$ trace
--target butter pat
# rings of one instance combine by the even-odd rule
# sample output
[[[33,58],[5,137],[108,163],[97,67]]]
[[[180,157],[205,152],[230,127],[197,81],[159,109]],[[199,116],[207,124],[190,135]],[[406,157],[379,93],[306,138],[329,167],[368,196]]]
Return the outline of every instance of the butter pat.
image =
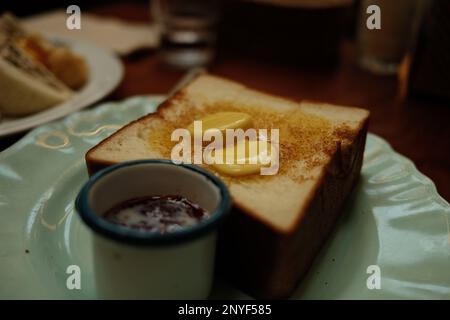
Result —
[[[217,129],[224,133],[226,129],[241,129],[245,130],[253,126],[253,122],[249,114],[238,112],[219,112],[204,117],[204,118],[197,120],[202,122],[202,132],[200,134],[209,129]],[[194,121],[187,128],[192,135],[199,134],[198,132],[194,132]]]
[[[229,145],[225,148],[212,151],[207,154],[207,159],[211,166],[221,173],[226,175],[235,176],[241,176],[259,173],[262,167],[269,166],[272,162],[272,157],[276,152],[270,142],[259,140],[251,140],[243,139],[234,144]]]

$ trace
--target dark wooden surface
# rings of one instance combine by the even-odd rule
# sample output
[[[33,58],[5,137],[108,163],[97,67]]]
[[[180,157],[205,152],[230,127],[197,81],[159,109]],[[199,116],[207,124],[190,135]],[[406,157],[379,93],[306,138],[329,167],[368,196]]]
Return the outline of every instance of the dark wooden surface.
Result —
[[[395,150],[414,161],[419,170],[432,179],[436,183],[439,193],[446,199],[450,201],[450,103],[422,98],[404,100],[399,98],[397,79],[393,77],[382,77],[369,74],[355,66],[355,56],[354,47],[349,40],[342,45],[342,56],[340,64],[334,68],[321,70],[310,68],[309,70],[296,68],[277,62],[261,62],[248,58],[241,58],[221,52],[221,58],[210,67],[210,72],[236,80],[255,88],[294,99],[310,99],[345,105],[364,107],[371,111],[370,131],[386,139]],[[162,65],[157,53],[153,51],[144,51],[122,59],[125,65],[125,76],[121,85],[108,99],[119,100],[133,95],[166,93],[182,76],[184,72],[172,70]],[[131,21],[149,21],[148,6],[140,4],[116,4],[93,8],[91,12],[101,15],[118,17]]]

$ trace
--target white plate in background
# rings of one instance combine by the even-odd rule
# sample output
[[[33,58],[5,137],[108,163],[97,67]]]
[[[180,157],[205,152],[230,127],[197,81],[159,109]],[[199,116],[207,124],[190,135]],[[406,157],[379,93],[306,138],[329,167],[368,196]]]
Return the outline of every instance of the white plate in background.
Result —
[[[76,92],[74,96],[68,100],[43,111],[22,117],[12,118],[4,117],[0,118],[0,138],[6,136],[24,131],[65,116],[93,104],[109,94],[120,82],[123,76],[123,67],[120,59],[115,56],[115,54],[87,42],[66,38],[58,38],[49,36],[51,40],[65,45],[75,52],[81,55],[86,59],[89,69],[89,79],[83,88]]]

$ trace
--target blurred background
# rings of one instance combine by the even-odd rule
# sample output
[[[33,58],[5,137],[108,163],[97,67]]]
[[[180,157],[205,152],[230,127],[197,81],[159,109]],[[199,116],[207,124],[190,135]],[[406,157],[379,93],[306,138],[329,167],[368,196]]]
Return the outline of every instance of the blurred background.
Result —
[[[11,11],[38,31],[60,33],[85,39],[106,47],[120,55],[125,67],[125,77],[120,85],[106,100],[120,100],[133,95],[165,94],[180,80],[188,69],[205,66],[210,72],[242,82],[257,89],[297,100],[306,99],[367,108],[372,112],[370,131],[383,137],[399,152],[412,159],[420,170],[435,181],[439,191],[446,199],[450,200],[450,58],[448,54],[450,47],[450,0],[190,0],[79,1],[67,3],[54,0],[31,2],[17,0],[0,2],[0,13]],[[74,3],[81,8],[82,30],[69,30],[65,29],[66,8]],[[129,30],[129,37],[116,37],[107,24],[119,24],[122,30]],[[21,137],[15,136],[0,140],[1,150]],[[381,29],[377,29],[377,8],[381,9]]]

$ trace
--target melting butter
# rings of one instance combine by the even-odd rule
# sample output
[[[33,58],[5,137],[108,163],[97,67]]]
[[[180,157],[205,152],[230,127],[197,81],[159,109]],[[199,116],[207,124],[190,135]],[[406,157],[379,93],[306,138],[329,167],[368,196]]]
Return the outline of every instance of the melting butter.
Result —
[[[222,149],[214,150],[208,153],[207,158],[209,161],[211,166],[221,173],[232,176],[241,176],[259,173],[262,167],[271,165],[272,156],[276,151],[268,141],[243,139]]]
[[[245,130],[253,126],[253,122],[250,115],[245,113],[237,112],[219,112],[204,117],[197,121],[202,121],[202,131],[205,131],[209,129],[217,129],[224,133],[226,129],[241,129]],[[190,131],[191,135],[194,135],[194,121],[186,128]],[[203,132],[199,133],[203,135]]]

